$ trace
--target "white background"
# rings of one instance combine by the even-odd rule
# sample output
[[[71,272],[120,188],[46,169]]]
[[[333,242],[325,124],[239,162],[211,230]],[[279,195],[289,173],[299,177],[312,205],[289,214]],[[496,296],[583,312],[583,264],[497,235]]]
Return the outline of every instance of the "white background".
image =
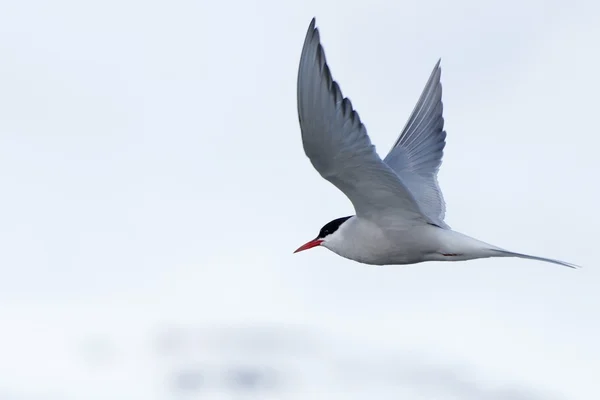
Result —
[[[162,398],[164,390],[155,379],[163,366],[152,350],[156,332],[171,326],[209,331],[219,325],[243,336],[242,326],[298,327],[339,348],[310,360],[299,373],[326,365],[322,360],[362,352],[361,359],[376,362],[380,354],[406,355],[405,365],[426,364],[424,380],[442,388],[435,394],[414,389],[411,399],[596,399],[600,397],[600,300],[597,255],[599,189],[597,175],[600,9],[594,1],[345,1],[252,2],[160,1],[88,1],[7,1],[0,4],[0,398]],[[293,256],[291,251],[314,236],[327,221],[353,213],[349,200],[315,172],[302,150],[295,101],[297,66],[306,28],[315,15],[333,75],[359,112],[381,154],[385,154],[400,132],[437,58],[441,57],[447,144],[439,179],[448,206],[447,221],[455,230],[511,250],[556,258],[585,266],[581,271],[516,258],[379,268],[353,263],[320,248]],[[365,398],[392,396],[380,384],[365,384]],[[90,344],[105,357],[101,370],[88,366]],[[440,375],[439,370],[459,371],[459,387]],[[336,389],[326,383],[312,389],[330,399]],[[285,393],[297,393],[291,383]]]

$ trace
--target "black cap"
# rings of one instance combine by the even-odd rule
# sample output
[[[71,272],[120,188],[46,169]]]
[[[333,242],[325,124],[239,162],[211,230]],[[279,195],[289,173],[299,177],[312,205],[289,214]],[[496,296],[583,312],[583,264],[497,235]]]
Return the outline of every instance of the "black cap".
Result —
[[[339,226],[352,216],[348,216],[346,217],[342,217],[334,220],[328,223],[322,227],[317,238],[322,239],[338,230]]]

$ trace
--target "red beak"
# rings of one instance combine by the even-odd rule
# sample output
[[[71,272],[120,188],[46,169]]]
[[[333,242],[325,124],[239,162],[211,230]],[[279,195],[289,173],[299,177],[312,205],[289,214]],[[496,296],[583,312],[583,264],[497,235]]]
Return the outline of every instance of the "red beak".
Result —
[[[295,253],[310,249],[311,248],[318,246],[324,241],[320,239],[316,239],[312,240],[303,245],[293,252]]]

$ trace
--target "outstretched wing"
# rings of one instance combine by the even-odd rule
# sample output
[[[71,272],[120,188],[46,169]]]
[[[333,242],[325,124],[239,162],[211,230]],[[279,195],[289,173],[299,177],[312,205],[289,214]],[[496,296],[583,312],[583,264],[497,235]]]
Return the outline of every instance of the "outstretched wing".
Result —
[[[345,194],[351,201],[358,216],[376,221],[392,223],[397,225],[429,222],[420,210],[414,197],[397,175],[377,154],[357,113],[353,108],[349,99],[343,97],[340,87],[333,79],[325,57],[318,30],[313,19],[310,24],[303,47],[299,67],[297,92],[298,112],[304,150],[316,170]]]
[[[389,153],[384,159],[385,163],[393,169],[413,195],[423,213],[436,224],[446,228],[450,228],[444,223],[445,211],[445,203],[437,179],[437,174],[441,164],[446,135],[444,128],[441,77],[440,59],[435,66],[419,99],[402,132]]]

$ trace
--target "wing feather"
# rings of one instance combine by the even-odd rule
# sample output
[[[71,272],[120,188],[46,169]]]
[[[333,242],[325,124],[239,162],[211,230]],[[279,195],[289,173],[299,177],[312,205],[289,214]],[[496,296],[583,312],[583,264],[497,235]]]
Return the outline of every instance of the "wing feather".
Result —
[[[387,220],[393,215],[395,223],[422,223],[427,221],[413,196],[397,175],[377,154],[357,113],[353,108],[349,99],[344,97],[339,86],[333,79],[325,57],[318,30],[313,19],[310,24],[304,43],[299,66],[297,89],[298,112],[304,150],[316,170],[339,189],[350,199],[358,216],[380,222]]]
[[[413,195],[423,213],[436,224],[446,228],[450,227],[444,222],[445,212],[445,204],[442,193],[437,180],[437,174],[442,162],[443,153],[446,135],[444,128],[440,61],[438,61],[433,70],[417,103],[406,124],[394,145],[383,161],[393,169]]]

